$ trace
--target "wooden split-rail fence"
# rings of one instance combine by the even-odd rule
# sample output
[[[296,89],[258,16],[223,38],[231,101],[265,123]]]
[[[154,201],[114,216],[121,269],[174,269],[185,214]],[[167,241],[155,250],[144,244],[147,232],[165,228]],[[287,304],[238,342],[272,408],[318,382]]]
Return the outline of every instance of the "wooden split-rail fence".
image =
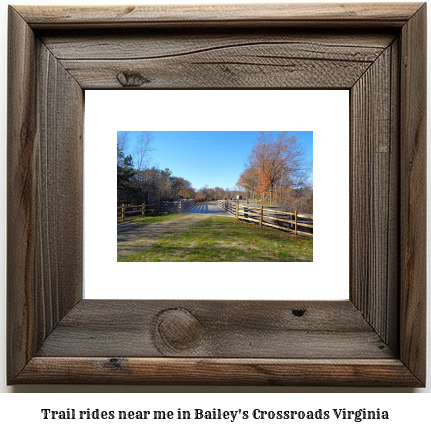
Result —
[[[313,215],[303,214],[299,214],[296,210],[292,212],[285,207],[270,205],[265,206],[257,203],[251,203],[235,201],[222,200],[218,202],[218,206],[236,217],[236,219],[259,225],[261,228],[265,226],[290,232],[295,235],[299,235],[311,238],[313,237]]]
[[[119,207],[117,207],[117,221],[124,221],[127,219],[143,216],[150,216],[164,215],[174,213],[183,213],[192,207],[196,204],[196,200],[182,200],[175,202],[170,202],[162,201],[164,202],[143,203],[140,205],[131,205],[123,204]]]

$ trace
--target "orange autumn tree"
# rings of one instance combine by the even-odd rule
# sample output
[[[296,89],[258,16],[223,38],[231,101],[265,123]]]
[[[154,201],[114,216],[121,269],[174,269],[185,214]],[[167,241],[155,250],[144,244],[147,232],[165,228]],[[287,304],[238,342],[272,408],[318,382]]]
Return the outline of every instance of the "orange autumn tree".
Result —
[[[272,132],[260,132],[257,138],[257,141],[248,158],[248,162],[246,168],[241,175],[237,185],[243,187],[247,190],[250,188],[256,194],[269,196],[269,200],[272,201],[275,187],[279,185],[294,187],[304,181],[310,170],[310,166],[306,161],[306,157],[305,148],[297,140],[296,136],[287,132],[282,132],[275,138]]]
[[[245,168],[245,169],[241,174],[236,184],[239,188],[243,189],[248,193],[252,199],[257,192],[258,184],[258,179],[257,172],[254,167],[249,166]]]

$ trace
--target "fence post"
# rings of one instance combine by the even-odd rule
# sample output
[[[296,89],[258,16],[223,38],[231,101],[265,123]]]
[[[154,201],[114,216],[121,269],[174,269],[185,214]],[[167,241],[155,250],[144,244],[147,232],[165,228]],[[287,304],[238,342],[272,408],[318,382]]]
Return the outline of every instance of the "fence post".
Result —
[[[237,200],[236,205],[236,218],[238,222],[239,212],[239,205]]]
[[[297,222],[297,218],[298,218],[297,214],[297,210],[296,209],[294,214],[295,220],[295,234],[297,237],[297,225],[298,227]]]
[[[122,221],[126,220],[125,219],[125,205],[123,202],[122,207]]]
[[[142,215],[144,218],[145,214],[145,203],[142,203]]]
[[[259,224],[261,230],[262,229],[263,223],[263,205],[261,205],[260,214],[260,220]]]

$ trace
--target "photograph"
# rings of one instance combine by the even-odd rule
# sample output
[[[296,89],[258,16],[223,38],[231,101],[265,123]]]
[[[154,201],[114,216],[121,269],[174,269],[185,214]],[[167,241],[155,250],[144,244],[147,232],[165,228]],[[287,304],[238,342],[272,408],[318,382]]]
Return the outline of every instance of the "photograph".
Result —
[[[313,131],[118,131],[117,136],[117,256],[119,262],[313,262]]]

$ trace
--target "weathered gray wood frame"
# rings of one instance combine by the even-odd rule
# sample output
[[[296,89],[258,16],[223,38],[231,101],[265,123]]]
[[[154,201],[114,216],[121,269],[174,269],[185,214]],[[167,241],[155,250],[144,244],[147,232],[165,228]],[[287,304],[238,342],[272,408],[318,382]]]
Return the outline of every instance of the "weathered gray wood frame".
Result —
[[[8,166],[7,261],[8,383],[141,383],[402,386],[425,385],[425,227],[426,137],[425,62],[426,4],[354,4],[191,7],[128,7],[96,8],[10,7],[8,66]],[[82,299],[82,160],[84,89],[115,89],[124,88],[291,88],[350,89],[351,109],[350,168],[350,300],[337,302],[259,301],[94,301]],[[330,285],[330,274],[321,278]]]

